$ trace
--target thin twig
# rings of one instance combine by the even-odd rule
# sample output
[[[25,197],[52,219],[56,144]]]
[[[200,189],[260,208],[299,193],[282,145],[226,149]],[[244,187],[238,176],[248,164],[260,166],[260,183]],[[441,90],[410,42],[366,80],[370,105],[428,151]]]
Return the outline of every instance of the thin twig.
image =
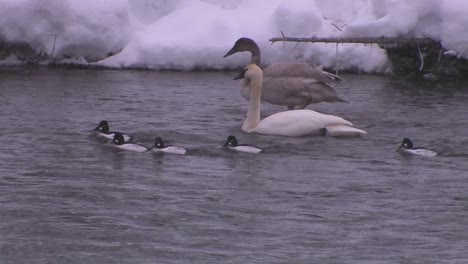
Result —
[[[336,23],[331,23],[331,25],[335,27],[335,28],[341,32],[342,32],[342,29],[335,24]]]
[[[440,63],[443,53],[443,49],[441,48],[439,51],[437,62],[436,66]]]
[[[339,51],[338,47],[339,43],[336,43],[336,63],[335,68],[336,66],[336,71],[335,75],[337,75],[338,77],[339,65]]]
[[[420,47],[418,42],[417,45],[417,46],[420,58],[421,64],[419,68],[419,71],[423,71],[422,70],[424,66],[424,60]]]
[[[49,34],[54,36],[54,40],[53,47],[51,52],[51,56],[49,57],[53,57],[54,52],[56,43],[57,35],[58,34]]]

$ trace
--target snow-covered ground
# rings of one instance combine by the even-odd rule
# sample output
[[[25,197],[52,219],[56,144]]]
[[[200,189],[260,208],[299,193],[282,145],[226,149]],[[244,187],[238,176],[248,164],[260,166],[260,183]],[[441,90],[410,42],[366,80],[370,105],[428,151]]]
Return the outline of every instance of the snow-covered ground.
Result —
[[[408,36],[429,37],[441,41],[445,48],[464,58],[468,58],[468,35],[465,30],[468,26],[468,0],[250,0],[33,0],[0,0],[0,39],[7,42],[27,42],[36,50],[62,60],[101,65],[111,67],[140,67],[156,69],[189,69],[198,68],[217,69],[229,67],[238,67],[248,61],[248,54],[239,54],[223,59],[224,55],[238,38],[244,36],[252,38],[261,46],[263,64],[299,60],[332,67],[337,63],[337,50],[335,44],[310,44],[280,43],[270,44],[269,38],[281,36],[281,30],[285,35],[299,37],[318,36],[322,37],[339,36],[353,37],[364,36]],[[338,49],[340,69],[353,68],[368,72],[377,72],[385,70],[387,63],[386,52],[375,45],[340,44]],[[8,57],[8,62],[16,62],[15,58]]]

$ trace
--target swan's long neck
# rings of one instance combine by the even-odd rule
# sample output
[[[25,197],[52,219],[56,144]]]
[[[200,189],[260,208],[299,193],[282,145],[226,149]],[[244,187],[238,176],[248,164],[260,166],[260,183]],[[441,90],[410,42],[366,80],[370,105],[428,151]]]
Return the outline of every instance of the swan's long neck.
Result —
[[[263,74],[260,70],[250,81],[250,97],[248,110],[247,115],[242,127],[243,130],[249,132],[254,128],[255,128],[260,121],[261,94],[262,83],[263,79]]]
[[[253,42],[250,46],[249,49],[251,53],[251,59],[250,64],[255,64],[259,66],[260,66],[261,60],[261,55],[260,50],[257,44]]]

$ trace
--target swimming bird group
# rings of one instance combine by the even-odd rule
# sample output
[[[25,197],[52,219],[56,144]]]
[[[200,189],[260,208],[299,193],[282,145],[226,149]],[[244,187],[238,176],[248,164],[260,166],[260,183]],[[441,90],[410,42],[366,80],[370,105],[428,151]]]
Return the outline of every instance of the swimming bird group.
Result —
[[[93,130],[97,136],[106,138],[111,140],[111,144],[117,148],[137,152],[145,152],[150,151],[162,153],[166,153],[184,155],[187,150],[183,148],[174,146],[166,146],[164,142],[161,137],[155,137],[154,143],[152,147],[146,147],[140,144],[135,143],[131,141],[132,137],[126,134],[119,132],[109,132],[109,126],[108,121],[102,120],[94,130]]]
[[[155,137],[153,147],[148,147],[131,141],[132,137],[126,134],[119,132],[109,132],[109,122],[103,119],[93,131],[97,136],[106,138],[111,140],[111,144],[115,147],[120,149],[137,152],[146,152],[150,151],[158,153],[163,153],[183,155],[188,151],[185,148],[176,146],[167,146],[161,137]],[[254,153],[259,153],[263,151],[263,149],[250,145],[244,144],[238,144],[237,138],[231,134],[227,139],[226,143],[222,146],[228,149],[237,151],[241,152]]]
[[[110,129],[108,121],[104,120],[101,120],[98,125],[94,130],[97,135],[108,139],[113,139],[116,133],[117,132],[110,131]],[[124,141],[129,141],[131,138],[131,136],[121,133],[120,133],[123,138]]]
[[[332,87],[332,84],[342,80],[340,77],[322,70],[321,67],[305,63],[291,63],[275,64],[264,69],[260,68],[261,59],[260,50],[257,44],[251,39],[243,37],[237,40],[234,45],[223,57],[227,57],[239,52],[251,52],[251,60],[234,79],[241,79],[241,95],[249,101],[247,113],[241,129],[245,132],[271,135],[297,137],[311,135],[334,136],[358,136],[368,134],[364,130],[355,128],[351,122],[338,116],[324,114],[308,109],[303,109],[310,104],[321,102],[348,102],[339,96]],[[131,142],[131,136],[118,132],[110,132],[108,121],[102,120],[94,130],[98,135],[112,140],[112,144],[117,148],[139,152],[151,151],[156,152],[178,154],[184,155],[188,150],[174,146],[166,146],[163,140],[159,137],[155,138],[153,146],[149,148],[139,144]],[[230,150],[252,153],[261,153],[264,149],[251,145],[239,144],[235,136],[230,135],[223,146]],[[432,150],[414,148],[410,139],[405,138],[398,149],[405,153],[426,156],[434,156],[438,154]],[[287,106],[288,110],[276,113],[261,119],[260,110],[262,101],[273,104]]]
[[[242,125],[242,130],[249,133],[253,132],[261,134],[298,137],[309,135],[338,136],[358,136],[368,134],[364,130],[356,128],[349,121],[337,116],[324,114],[304,108],[309,104],[321,102],[347,102],[334,91],[331,85],[343,79],[325,71],[320,67],[304,63],[289,63],[275,64],[263,69],[260,68],[261,54],[259,46],[250,38],[242,37],[236,41],[234,45],[224,56],[225,58],[239,52],[250,52],[251,56],[250,61],[234,79],[241,79],[241,95],[249,101],[246,117]],[[430,150],[413,148],[412,142],[406,137],[399,148],[405,153],[427,156],[436,156],[436,152]],[[287,106],[289,110],[273,114],[263,119],[260,116],[261,101],[277,105]],[[236,140],[228,140],[227,145],[237,145]]]

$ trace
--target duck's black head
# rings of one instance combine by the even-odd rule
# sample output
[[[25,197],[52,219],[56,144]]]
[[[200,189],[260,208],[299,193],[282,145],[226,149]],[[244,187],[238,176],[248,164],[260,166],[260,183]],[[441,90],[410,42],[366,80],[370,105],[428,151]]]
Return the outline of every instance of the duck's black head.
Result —
[[[238,146],[238,142],[236,137],[232,135],[230,135],[227,139],[227,140],[224,146],[227,146],[234,147]]]
[[[121,133],[117,132],[115,132],[113,139],[112,143],[113,142],[116,145],[121,145],[125,144],[125,140],[123,135]]]
[[[401,148],[402,147],[406,149],[411,149],[413,148],[413,144],[411,140],[408,138],[404,138],[401,144]]]
[[[101,132],[102,133],[109,133],[109,125],[107,121],[106,120],[102,120],[94,130],[97,131]]]
[[[156,137],[154,141],[154,147],[157,148],[163,148],[165,147],[164,140],[163,142],[162,138],[158,137]]]

